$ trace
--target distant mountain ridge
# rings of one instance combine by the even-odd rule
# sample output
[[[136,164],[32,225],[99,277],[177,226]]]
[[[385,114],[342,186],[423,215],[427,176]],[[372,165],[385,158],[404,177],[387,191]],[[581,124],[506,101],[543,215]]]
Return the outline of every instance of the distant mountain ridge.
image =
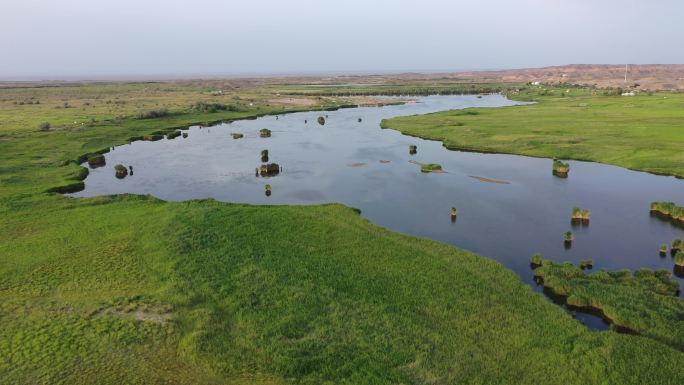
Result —
[[[639,84],[641,89],[660,90],[684,90],[684,64],[651,64],[627,65],[627,82],[625,82],[625,64],[606,65],[590,64],[574,64],[560,66],[492,71],[477,71],[457,72],[445,74],[448,78],[461,78],[468,81],[505,82],[531,82],[554,83],[561,82],[591,84],[601,87],[625,87]]]

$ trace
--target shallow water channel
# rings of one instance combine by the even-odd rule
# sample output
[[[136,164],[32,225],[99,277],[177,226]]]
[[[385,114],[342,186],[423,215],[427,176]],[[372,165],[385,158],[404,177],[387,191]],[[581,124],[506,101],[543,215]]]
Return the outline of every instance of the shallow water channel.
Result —
[[[188,137],[151,142],[139,141],[117,147],[106,155],[106,166],[92,169],[85,182],[85,190],[70,195],[79,197],[122,193],[151,194],[161,199],[173,201],[206,198],[214,198],[221,201],[260,204],[311,204],[337,202],[360,209],[364,217],[379,225],[398,232],[434,239],[495,259],[519,274],[524,281],[535,287],[529,263],[531,254],[538,252],[545,258],[578,263],[582,258],[594,259],[594,269],[674,268],[672,258],[659,256],[658,246],[684,236],[684,229],[649,214],[650,201],[673,201],[684,205],[684,181],[597,163],[570,161],[571,171],[567,180],[551,175],[552,160],[519,156],[450,151],[437,142],[406,136],[396,131],[378,127],[382,118],[473,107],[502,107],[517,104],[499,95],[479,97],[473,96],[430,96],[417,98],[415,103],[380,107],[365,107],[323,112],[303,112],[187,129]],[[268,149],[270,161],[283,167],[280,175],[268,177],[255,176],[255,169],[262,164],[260,152]],[[570,220],[571,209],[575,206],[591,210],[592,217],[589,226],[574,226]],[[420,165],[415,163],[441,163],[445,173],[420,173]],[[115,177],[114,164],[132,165],[133,174],[121,179]],[[598,317],[578,314],[578,318],[592,328],[606,328]],[[563,242],[563,234],[571,230],[576,238],[569,249]],[[271,138],[258,137],[261,128],[271,129]],[[451,221],[450,207],[458,207],[457,220]],[[417,154],[409,154],[409,145],[417,145]],[[265,184],[273,186],[270,196],[265,195]],[[241,139],[232,139],[233,132],[245,134]],[[324,126],[316,121],[321,116],[326,117]]]

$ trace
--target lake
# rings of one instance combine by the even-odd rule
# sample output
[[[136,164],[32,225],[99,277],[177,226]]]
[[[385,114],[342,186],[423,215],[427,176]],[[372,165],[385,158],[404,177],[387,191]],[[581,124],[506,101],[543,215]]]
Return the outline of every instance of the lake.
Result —
[[[500,95],[479,97],[473,96],[439,96],[417,97],[415,103],[378,107],[365,107],[322,112],[305,112],[243,120],[206,127],[193,126],[186,130],[189,136],[152,142],[140,141],[117,147],[106,155],[106,166],[93,169],[85,181],[85,190],[70,195],[79,197],[124,193],[149,194],[168,201],[211,198],[222,201],[258,204],[312,204],[338,202],[361,210],[362,215],[374,223],[395,231],[436,240],[492,258],[518,273],[525,282],[535,286],[529,264],[530,256],[537,251],[550,260],[576,262],[586,258],[594,259],[594,269],[626,269],[648,268],[673,270],[673,258],[659,256],[658,246],[684,236],[684,229],[649,214],[651,201],[673,201],[684,205],[684,181],[597,163],[570,161],[571,169],[568,179],[552,176],[552,160],[520,156],[449,151],[438,142],[406,136],[390,129],[381,129],[379,123],[383,118],[473,107],[503,107],[518,104]],[[255,169],[262,164],[260,152],[268,149],[270,161],[283,167],[280,175],[269,177],[255,176]],[[589,226],[571,225],[571,209],[575,206],[591,210],[592,217]],[[118,163],[133,167],[133,174],[120,180],[115,177],[114,166]],[[417,163],[439,163],[445,173],[422,173]],[[563,233],[572,230],[575,238],[570,249],[563,243]],[[600,329],[600,323],[588,316],[581,321]],[[258,137],[261,128],[271,129],[271,138]],[[451,221],[450,207],[458,208],[457,220]],[[230,133],[244,133],[243,139],[233,139]],[[409,154],[409,145],[417,145],[417,154]],[[266,197],[265,184],[271,184],[272,193]],[[321,116],[326,117],[324,126],[316,121]]]

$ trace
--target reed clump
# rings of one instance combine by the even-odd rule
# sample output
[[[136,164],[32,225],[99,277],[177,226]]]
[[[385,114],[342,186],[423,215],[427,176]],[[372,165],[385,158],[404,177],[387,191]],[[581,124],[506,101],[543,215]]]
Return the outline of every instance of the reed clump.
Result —
[[[668,251],[668,245],[666,244],[662,244],[659,249],[659,253],[662,255],[666,255]]]
[[[553,175],[564,178],[567,178],[569,174],[570,168],[570,167],[569,163],[565,163],[557,159],[553,161],[552,171]]]
[[[259,169],[259,174],[262,176],[274,176],[278,175],[280,171],[280,167],[278,164],[274,163],[271,163],[267,164],[262,164],[260,168]]]
[[[141,138],[146,141],[156,141],[160,140],[164,138],[164,136],[160,134],[152,134],[150,135],[146,135]]]
[[[422,164],[421,167],[421,172],[426,173],[434,172],[438,172],[442,171],[442,166],[439,164]]]
[[[591,211],[587,209],[582,209],[577,207],[573,207],[572,210],[571,215],[571,219],[572,223],[576,224],[579,223],[587,225],[589,224],[591,217]]]
[[[674,259],[675,266],[676,265],[680,267],[684,267],[684,252],[680,251],[679,251],[675,254]]]
[[[574,240],[574,236],[572,232],[568,231],[566,233],[565,231],[563,238],[565,243],[568,244],[573,242]]]
[[[120,179],[121,179],[125,178],[128,174],[128,170],[125,166],[121,164],[118,164],[114,166],[115,172],[115,176]]]
[[[271,130],[264,128],[260,130],[259,131],[259,136],[263,138],[271,137]]]

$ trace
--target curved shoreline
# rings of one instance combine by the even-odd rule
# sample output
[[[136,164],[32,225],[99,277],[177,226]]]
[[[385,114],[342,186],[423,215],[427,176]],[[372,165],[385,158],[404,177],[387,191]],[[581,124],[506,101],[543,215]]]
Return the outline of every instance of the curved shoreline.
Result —
[[[462,145],[456,145],[447,142],[448,138],[441,136],[424,135],[391,126],[390,122],[396,119],[407,118],[409,117],[393,117],[395,118],[383,119],[381,123],[381,128],[394,130],[404,135],[422,139],[441,142],[442,146],[447,149],[453,151],[469,152],[487,154],[500,154],[522,156],[544,159],[558,159],[598,163],[620,167],[628,170],[647,173],[660,176],[670,176],[679,179],[684,179],[684,172],[655,170],[647,168],[637,167],[630,166],[614,162],[597,160],[590,157],[570,156],[566,154],[558,155],[551,154],[545,155],[532,154],[524,151],[514,151],[499,150],[484,146]],[[520,108],[530,104],[535,104],[544,103],[544,101],[501,107],[474,107],[463,109],[455,109],[433,113],[417,115],[411,117],[417,117],[426,116],[443,113],[451,111],[464,111],[481,108],[501,109],[508,108]],[[520,102],[529,102],[529,100],[517,99],[513,96],[501,94],[510,100]]]

